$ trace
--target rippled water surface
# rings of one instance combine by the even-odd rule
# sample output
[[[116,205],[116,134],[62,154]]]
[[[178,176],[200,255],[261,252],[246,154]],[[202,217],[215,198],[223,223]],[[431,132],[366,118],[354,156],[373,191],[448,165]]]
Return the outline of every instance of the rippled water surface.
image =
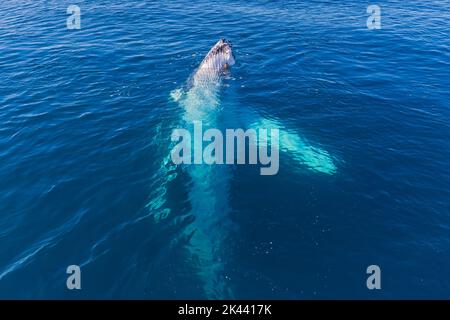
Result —
[[[19,1],[7,0],[0,3],[0,298],[278,298],[450,298],[450,109],[450,11],[447,1],[382,1],[382,29],[367,30],[366,1],[336,4],[326,1],[136,1]],[[210,125],[231,129],[265,125],[279,128],[283,134],[278,175],[261,177],[256,166],[175,167],[168,162],[171,131],[189,117],[185,101],[176,102],[170,94],[182,87],[213,44],[222,36],[232,41],[236,62],[215,97],[218,106],[207,115]],[[78,264],[82,271],[82,291],[66,289],[66,266]],[[373,264],[381,266],[382,290],[368,291],[366,267]],[[71,3],[81,7],[81,30],[66,29],[66,9]]]

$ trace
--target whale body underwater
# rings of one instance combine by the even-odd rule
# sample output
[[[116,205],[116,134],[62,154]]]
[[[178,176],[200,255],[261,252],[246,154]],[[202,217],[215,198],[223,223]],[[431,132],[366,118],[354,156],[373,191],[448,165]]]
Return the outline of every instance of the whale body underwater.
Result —
[[[225,269],[230,235],[234,227],[229,217],[230,207],[228,197],[232,172],[228,165],[213,165],[201,164],[176,166],[172,163],[169,171],[180,170],[187,174],[190,180],[188,195],[190,206],[189,215],[193,217],[184,230],[185,235],[188,240],[186,260],[192,264],[188,272],[193,272],[198,276],[204,297],[210,299],[234,299],[232,287]],[[231,43],[225,39],[220,39],[209,51],[198,67],[188,79],[184,86],[170,92],[171,101],[179,105],[182,116],[178,125],[184,128],[189,127],[195,121],[201,121],[204,127],[216,128],[222,125],[219,116],[223,108],[220,97],[222,79],[230,73],[231,67],[236,63]],[[294,130],[285,127],[280,120],[273,118],[269,119],[253,115],[248,117],[247,128],[256,128],[279,129],[279,151],[303,167],[313,172],[330,175],[336,172],[334,161],[327,151],[311,146],[309,142]],[[160,188],[165,190],[161,194],[161,198],[166,195],[166,183],[174,179],[174,174],[167,174],[170,156],[166,156],[160,174],[166,169],[167,180]],[[162,203],[168,199],[156,199],[150,205],[151,209],[160,209]],[[194,136],[194,140],[203,138]],[[203,141],[198,141],[201,146]],[[171,213],[165,212],[165,216]]]

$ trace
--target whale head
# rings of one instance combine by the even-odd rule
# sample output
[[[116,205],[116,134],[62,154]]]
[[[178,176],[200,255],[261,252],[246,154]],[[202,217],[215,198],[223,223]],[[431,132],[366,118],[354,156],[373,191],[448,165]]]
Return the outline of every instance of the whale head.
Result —
[[[219,77],[221,73],[228,69],[235,64],[235,60],[233,52],[231,43],[226,39],[222,38],[212,47],[198,68],[194,77],[196,81],[194,82],[202,82],[215,80]]]
[[[230,67],[235,64],[235,61],[231,42],[223,38],[222,38],[212,47],[203,61],[202,64],[206,64],[207,66],[216,70],[217,71],[221,71]]]
[[[221,60],[223,64],[220,68],[226,69],[230,67],[235,64],[235,59],[233,51],[231,42],[227,41],[226,39],[222,38],[217,42],[213,48],[221,58]]]

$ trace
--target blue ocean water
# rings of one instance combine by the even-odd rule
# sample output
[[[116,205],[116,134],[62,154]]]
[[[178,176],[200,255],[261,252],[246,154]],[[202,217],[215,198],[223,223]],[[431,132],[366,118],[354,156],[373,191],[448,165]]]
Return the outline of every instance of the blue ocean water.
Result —
[[[0,298],[135,298],[142,299],[225,298],[280,299],[351,298],[450,298],[450,35],[448,27],[450,12],[447,1],[380,1],[382,29],[367,29],[367,2],[221,0],[127,1],[8,1],[0,3]],[[313,168],[289,150],[280,154],[280,170],[276,176],[261,176],[255,166],[237,166],[215,169],[213,182],[206,188],[198,188],[193,174],[182,168],[174,168],[166,162],[172,130],[179,125],[184,110],[171,97],[171,92],[182,86],[213,44],[223,36],[232,41],[237,62],[222,85],[217,118],[233,128],[260,121],[274,123],[294,138],[290,149],[321,150],[334,168],[325,172]],[[73,264],[81,266],[81,290],[66,289],[66,267]],[[381,290],[366,289],[366,267],[375,264],[381,268]],[[67,7],[73,3],[81,8],[81,30],[66,29]]]

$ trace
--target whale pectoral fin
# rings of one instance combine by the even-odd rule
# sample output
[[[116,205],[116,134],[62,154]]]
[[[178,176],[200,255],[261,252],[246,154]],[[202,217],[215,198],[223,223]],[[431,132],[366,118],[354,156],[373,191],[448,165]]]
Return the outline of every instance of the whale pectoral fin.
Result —
[[[302,145],[302,148],[288,149],[288,151],[292,151],[294,158],[306,166],[313,171],[333,175],[336,171],[336,166],[332,158],[328,152],[320,148],[306,145]]]
[[[312,171],[331,175],[335,173],[337,169],[332,157],[326,150],[310,145],[308,141],[296,132],[285,128],[279,124],[277,120],[262,119],[251,126],[254,130],[262,129],[279,129],[279,150],[291,156],[295,160],[305,166]]]

